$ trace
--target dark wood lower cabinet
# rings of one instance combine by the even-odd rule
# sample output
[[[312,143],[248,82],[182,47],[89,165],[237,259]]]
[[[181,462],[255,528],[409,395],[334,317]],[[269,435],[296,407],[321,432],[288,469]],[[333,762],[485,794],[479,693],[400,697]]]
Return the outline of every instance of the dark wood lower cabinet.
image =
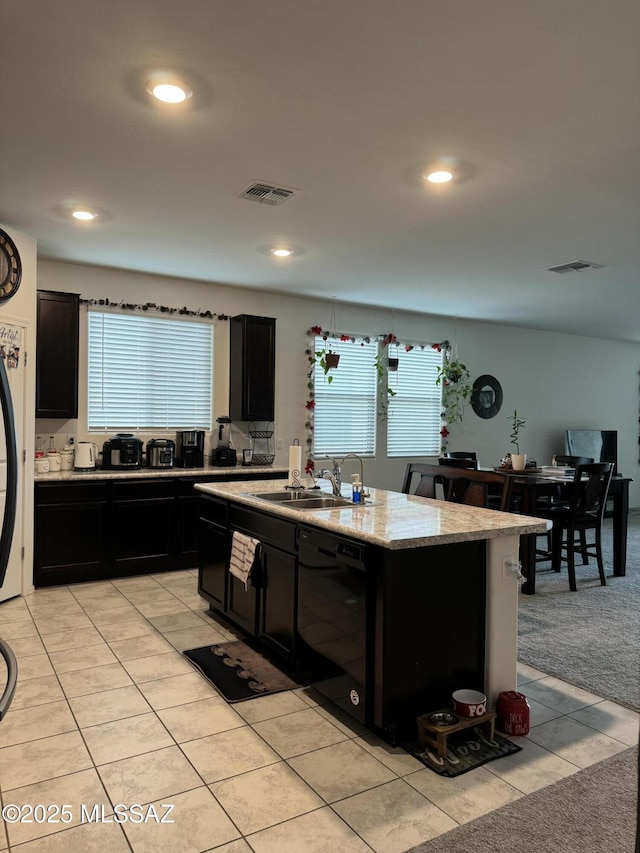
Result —
[[[115,570],[132,571],[139,573],[146,571],[159,571],[173,568],[174,538],[175,534],[174,513],[175,508],[174,485],[170,480],[156,481],[142,480],[138,481],[113,483],[112,496],[112,513],[113,535],[111,564]]]
[[[38,520],[35,559],[37,570],[37,586],[44,586],[100,579],[104,578],[108,561],[109,539],[108,506],[106,501],[82,501],[40,506],[37,511]]]
[[[243,631],[249,637],[255,637],[282,657],[293,662],[295,655],[295,631],[297,583],[296,524],[233,505],[230,512],[226,502],[204,496],[201,504],[200,537],[199,593],[209,601],[212,611]],[[229,561],[234,530],[259,538],[261,543],[260,557],[248,586],[229,572]]]
[[[224,612],[225,607],[228,572],[229,534],[227,528],[206,519],[202,519],[200,532],[201,554],[201,562],[199,572],[199,593],[205,597],[217,610]]]
[[[137,574],[199,567],[199,552],[201,493],[193,489],[196,483],[221,481],[221,477],[203,475],[157,477],[40,482],[35,483],[34,583],[37,587],[119,577]],[[263,471],[252,474],[249,470],[242,478],[250,479],[281,478],[287,474]],[[226,601],[226,593],[209,581],[221,601]]]
[[[234,576],[229,574],[228,583],[228,594],[226,611],[225,616],[250,636],[255,636],[257,631],[258,609],[259,601],[258,590],[250,581],[246,588],[243,582]]]

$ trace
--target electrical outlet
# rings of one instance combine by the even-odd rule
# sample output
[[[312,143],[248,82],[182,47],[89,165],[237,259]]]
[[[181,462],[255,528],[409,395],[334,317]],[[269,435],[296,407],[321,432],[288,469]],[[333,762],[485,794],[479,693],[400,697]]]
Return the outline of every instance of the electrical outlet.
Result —
[[[276,439],[276,441],[275,446],[277,451],[282,451],[283,449],[283,444],[282,439]]]
[[[503,557],[502,568],[502,575],[503,579],[513,578],[513,577],[517,578],[519,582],[523,582],[524,579],[521,573],[521,564],[514,556]]]
[[[71,447],[75,447],[76,442],[76,438],[75,435],[71,434],[66,436],[66,445],[67,445]]]

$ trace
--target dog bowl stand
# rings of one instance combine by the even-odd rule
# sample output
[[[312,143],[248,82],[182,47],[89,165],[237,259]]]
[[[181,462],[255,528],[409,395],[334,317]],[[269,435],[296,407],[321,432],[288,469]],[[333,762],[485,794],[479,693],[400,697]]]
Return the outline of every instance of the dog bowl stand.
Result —
[[[489,729],[489,740],[494,738],[496,711],[488,711],[484,715],[476,717],[459,717],[458,722],[448,725],[430,723],[429,718],[434,712],[417,717],[418,735],[419,742],[422,747],[430,747],[436,750],[438,757],[442,758],[446,756],[448,735],[479,725],[487,725]],[[450,712],[450,708],[440,709],[440,712]]]

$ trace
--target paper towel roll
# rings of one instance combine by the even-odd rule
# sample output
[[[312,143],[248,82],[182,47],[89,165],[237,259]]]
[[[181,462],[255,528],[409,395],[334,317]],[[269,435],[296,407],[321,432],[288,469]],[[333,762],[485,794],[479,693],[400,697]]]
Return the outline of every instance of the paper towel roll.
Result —
[[[295,488],[300,488],[301,484],[300,479],[301,475],[302,449],[300,444],[289,446],[289,460],[288,485]]]

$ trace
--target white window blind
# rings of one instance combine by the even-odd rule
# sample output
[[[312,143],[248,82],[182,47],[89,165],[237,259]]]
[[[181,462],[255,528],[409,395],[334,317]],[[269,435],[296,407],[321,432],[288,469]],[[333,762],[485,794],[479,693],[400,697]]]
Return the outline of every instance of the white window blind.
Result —
[[[314,427],[314,454],[318,456],[342,454],[353,452],[365,455],[373,455],[375,451],[376,431],[376,400],[377,378],[375,367],[376,344],[331,341],[331,351],[340,354],[339,367],[331,370],[332,382],[328,383],[322,368],[316,363],[314,371],[315,392]],[[315,351],[323,350],[327,342],[320,337],[315,338]]]
[[[213,335],[213,325],[193,321],[88,311],[88,426],[90,430],[113,429],[139,429],[211,428]]]
[[[442,364],[442,353],[430,348],[423,350],[415,348],[408,352],[400,348],[397,354],[399,361],[397,372],[390,372],[388,385],[397,393],[389,399],[387,429],[387,453],[389,457],[430,455],[438,455],[441,445],[441,417],[442,397],[441,386],[436,385],[438,369]]]

